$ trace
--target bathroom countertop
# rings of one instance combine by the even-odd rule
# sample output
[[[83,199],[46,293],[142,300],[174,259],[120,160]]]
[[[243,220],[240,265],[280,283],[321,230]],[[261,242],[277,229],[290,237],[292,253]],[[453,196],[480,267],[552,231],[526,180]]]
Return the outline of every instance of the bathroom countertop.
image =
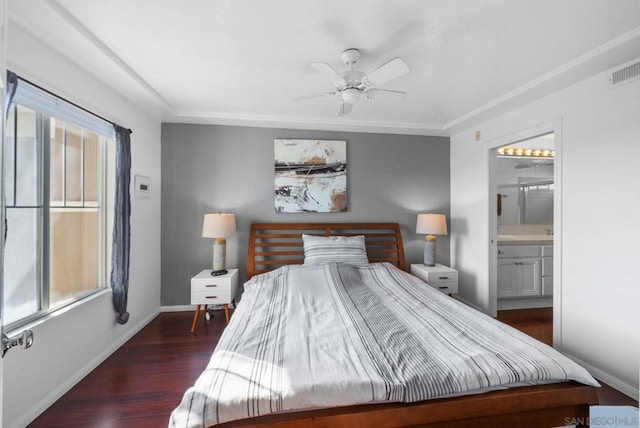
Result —
[[[553,235],[540,234],[526,235],[498,235],[498,244],[501,245],[553,245]]]

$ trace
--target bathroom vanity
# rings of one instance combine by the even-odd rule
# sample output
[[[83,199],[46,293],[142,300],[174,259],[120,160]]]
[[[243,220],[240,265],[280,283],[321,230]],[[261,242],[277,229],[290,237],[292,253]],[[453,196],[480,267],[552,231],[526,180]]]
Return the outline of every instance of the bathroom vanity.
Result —
[[[553,235],[498,235],[498,250],[497,285],[498,309],[509,309],[552,306],[553,284]]]

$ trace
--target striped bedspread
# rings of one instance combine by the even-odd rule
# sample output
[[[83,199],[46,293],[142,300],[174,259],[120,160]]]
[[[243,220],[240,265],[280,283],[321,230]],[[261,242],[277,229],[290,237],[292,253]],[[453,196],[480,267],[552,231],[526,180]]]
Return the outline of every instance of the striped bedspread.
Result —
[[[286,266],[265,274],[256,276],[246,283],[242,299],[216,347],[208,366],[171,415],[169,427],[202,427],[233,420],[277,412],[387,401],[412,402],[447,396],[480,392],[484,389],[538,382],[573,380],[592,385],[598,385],[587,371],[551,348],[428,287],[417,278],[389,264],[376,264],[362,267],[335,264],[320,266]]]

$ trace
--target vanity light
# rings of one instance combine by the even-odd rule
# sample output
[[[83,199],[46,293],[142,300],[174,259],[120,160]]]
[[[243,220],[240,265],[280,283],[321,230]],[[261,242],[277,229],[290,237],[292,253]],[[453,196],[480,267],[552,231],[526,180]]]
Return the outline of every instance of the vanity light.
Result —
[[[553,158],[555,155],[555,150],[545,149],[517,148],[505,146],[497,149],[497,155],[501,157],[536,157]]]

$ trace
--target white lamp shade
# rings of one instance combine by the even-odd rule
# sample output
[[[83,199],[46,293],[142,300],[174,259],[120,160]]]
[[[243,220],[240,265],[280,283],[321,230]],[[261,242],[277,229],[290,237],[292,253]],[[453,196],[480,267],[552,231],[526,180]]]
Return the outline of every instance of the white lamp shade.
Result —
[[[236,220],[234,214],[213,213],[211,214],[205,214],[202,231],[202,237],[213,238],[224,238],[232,236],[236,231]]]
[[[420,234],[437,235],[447,235],[446,218],[444,214],[419,214],[417,220],[416,229],[416,233]]]

